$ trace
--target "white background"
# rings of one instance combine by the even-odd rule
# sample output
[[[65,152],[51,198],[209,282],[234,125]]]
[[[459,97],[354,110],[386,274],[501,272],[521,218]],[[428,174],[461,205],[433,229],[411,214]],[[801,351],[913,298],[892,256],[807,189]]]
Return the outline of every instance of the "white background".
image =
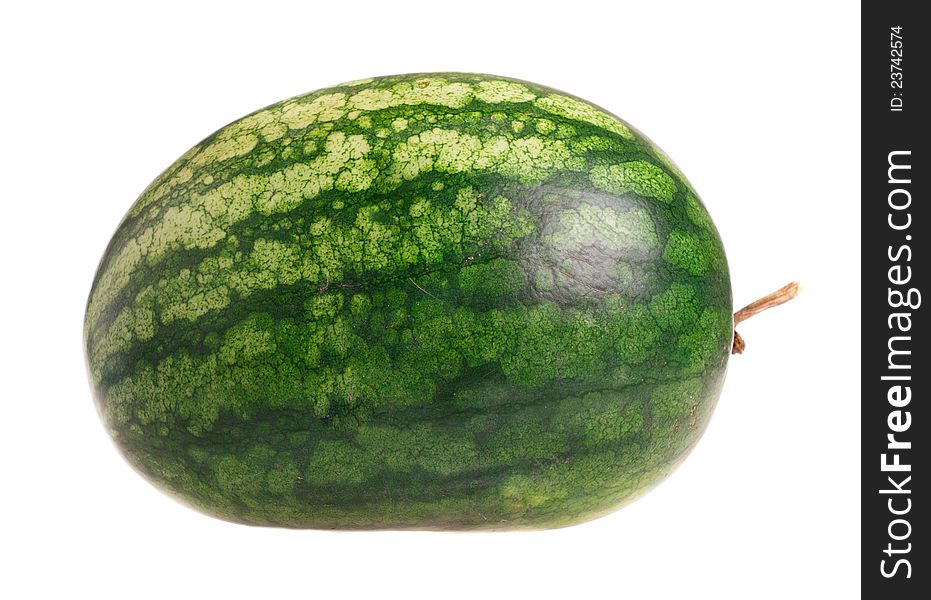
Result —
[[[391,597],[406,598],[676,598],[850,598],[859,588],[859,6],[850,2],[781,2],[778,7],[746,2],[408,2],[197,3],[9,3],[0,17],[2,131],[0,395],[1,597],[190,598]],[[535,81],[587,98],[628,120],[658,143],[687,174],[714,217],[728,251],[736,305],[742,305],[796,278],[806,286],[797,301],[741,325],[748,352],[733,359],[716,415],[696,451],[672,477],[642,500],[603,519],[563,530],[505,534],[340,533],[249,528],[205,518],[158,493],[122,462],[97,419],[84,369],[81,339],[83,312],[94,271],[112,231],[137,195],[165,167],[211,131],[257,108],[299,93],[371,75],[440,70],[487,72]]]

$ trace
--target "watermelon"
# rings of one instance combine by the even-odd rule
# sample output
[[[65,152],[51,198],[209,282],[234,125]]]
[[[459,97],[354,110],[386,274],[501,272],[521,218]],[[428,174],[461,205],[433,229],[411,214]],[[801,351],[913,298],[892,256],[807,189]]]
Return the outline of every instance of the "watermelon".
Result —
[[[439,73],[383,77],[348,83],[279,102],[223,127],[184,154],[144,191],[118,226],[99,264],[87,304],[84,329],[87,364],[98,413],[120,452],[135,469],[160,489],[211,516],[252,525],[332,529],[502,529],[563,527],[611,512],[658,484],[684,459],[704,431],[721,389],[734,333],[729,273],[721,240],[702,202],[675,165],[649,140],[621,119],[579,98],[532,83],[481,74]]]

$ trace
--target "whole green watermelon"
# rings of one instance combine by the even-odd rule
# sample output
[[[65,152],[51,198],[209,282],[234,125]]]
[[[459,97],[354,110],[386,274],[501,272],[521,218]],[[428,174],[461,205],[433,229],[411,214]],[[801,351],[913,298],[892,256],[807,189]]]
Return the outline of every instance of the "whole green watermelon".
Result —
[[[660,482],[690,451],[706,426],[722,386],[733,333],[729,274],[721,242],[707,211],[682,175],[658,148],[622,120],[583,100],[539,85],[487,75],[440,73],[383,77],[340,85],[274,104],[218,130],[179,159],[147,188],[126,215],[102,257],[90,294],[84,326],[87,359],[98,411],[122,455],[157,487],[210,515],[242,523],[303,528],[497,529],[555,527],[577,523],[612,511]]]

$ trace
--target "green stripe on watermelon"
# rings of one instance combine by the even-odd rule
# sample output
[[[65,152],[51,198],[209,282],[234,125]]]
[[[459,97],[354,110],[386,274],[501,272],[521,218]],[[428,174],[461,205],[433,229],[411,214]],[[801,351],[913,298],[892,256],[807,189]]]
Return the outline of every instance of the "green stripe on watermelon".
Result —
[[[591,518],[629,501],[661,480],[699,439],[719,393],[732,337],[730,284],[721,243],[706,210],[669,160],[625,123],[586,102],[534,84],[468,74],[394,76],[320,91],[268,107],[222,129],[191,150],[147,189],[121,223],[98,269],[84,322],[88,360],[99,411],[122,452],[135,467],[171,494],[215,516],[250,524],[333,528],[503,528],[560,526]]]

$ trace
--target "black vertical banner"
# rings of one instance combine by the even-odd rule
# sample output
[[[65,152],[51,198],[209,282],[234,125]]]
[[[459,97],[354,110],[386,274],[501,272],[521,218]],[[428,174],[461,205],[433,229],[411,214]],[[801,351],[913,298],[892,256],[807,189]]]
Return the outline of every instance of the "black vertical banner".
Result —
[[[929,332],[927,302],[931,303],[931,291],[927,287],[931,266],[928,251],[931,162],[928,139],[931,98],[926,92],[931,72],[928,50],[931,22],[921,17],[923,3],[868,1],[862,7],[862,148],[861,152],[862,276],[862,541],[861,554],[864,597],[904,599],[931,597],[931,565],[927,561],[929,497],[925,491],[929,488],[928,447],[930,443],[931,362],[927,352]]]

